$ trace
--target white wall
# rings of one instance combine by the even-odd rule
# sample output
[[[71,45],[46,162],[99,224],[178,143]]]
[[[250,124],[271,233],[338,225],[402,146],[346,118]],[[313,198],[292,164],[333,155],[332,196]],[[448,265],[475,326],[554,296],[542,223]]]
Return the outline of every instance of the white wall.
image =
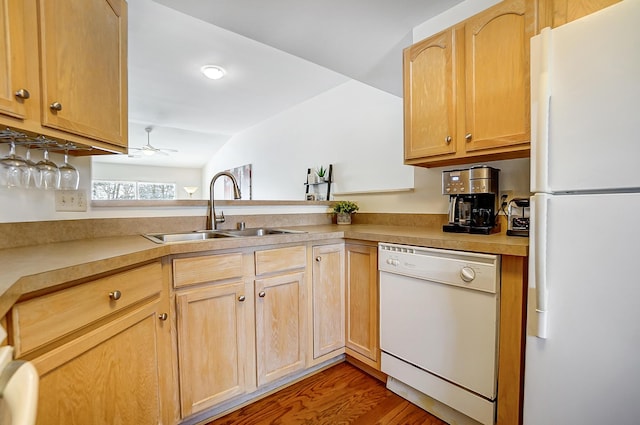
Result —
[[[209,179],[218,171],[246,164],[252,164],[253,199],[261,199],[304,200],[307,169],[334,164],[334,181],[332,193],[377,190],[387,190],[413,187],[413,170],[402,163],[403,126],[402,99],[356,81],[351,80],[232,137],[205,167],[205,181]],[[216,194],[222,185],[216,183]]]
[[[207,189],[203,189],[202,184],[202,169],[190,168],[162,167],[150,166],[115,164],[98,162],[94,161],[92,165],[93,180],[113,180],[166,183],[176,183],[177,199],[190,199],[187,193],[183,188],[186,186],[194,186],[198,187],[198,191],[193,195],[193,199],[207,199]]]
[[[396,192],[376,194],[363,194],[344,197],[355,201],[359,204],[361,211],[366,212],[433,214],[439,214],[446,213],[448,206],[448,196],[442,195],[441,181],[442,171],[466,167],[474,165],[486,165],[500,169],[499,184],[500,190],[511,190],[514,197],[529,197],[529,159],[523,159],[488,162],[459,166],[436,168],[427,168],[415,167],[415,190],[406,192]]]

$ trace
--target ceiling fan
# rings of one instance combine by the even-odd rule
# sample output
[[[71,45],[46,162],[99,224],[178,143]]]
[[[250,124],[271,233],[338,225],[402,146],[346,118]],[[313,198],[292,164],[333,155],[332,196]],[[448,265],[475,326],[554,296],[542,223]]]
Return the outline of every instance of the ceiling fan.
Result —
[[[169,155],[170,152],[178,152],[178,150],[169,148],[160,148],[150,145],[150,134],[153,128],[151,127],[146,127],[145,130],[147,133],[147,143],[141,147],[131,147],[128,149],[132,150],[141,151],[142,154],[146,156],[151,156],[156,154],[156,153],[164,155]],[[141,155],[130,154],[129,153],[129,157],[138,157]]]

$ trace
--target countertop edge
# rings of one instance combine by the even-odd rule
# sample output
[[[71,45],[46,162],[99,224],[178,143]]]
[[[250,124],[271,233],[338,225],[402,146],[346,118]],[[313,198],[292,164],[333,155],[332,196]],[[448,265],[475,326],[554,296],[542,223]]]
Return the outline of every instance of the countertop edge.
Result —
[[[0,250],[0,262],[7,265],[0,280],[0,317],[4,316],[20,297],[29,293],[45,290],[65,283],[88,278],[172,255],[293,243],[321,242],[325,240],[342,239],[395,243],[445,249],[479,252],[503,255],[528,256],[528,239],[515,239],[502,235],[475,235],[445,234],[440,230],[395,226],[361,225],[316,225],[310,226],[291,227],[306,233],[242,238],[229,238],[195,242],[156,244],[139,235],[102,238],[63,242],[20,248]],[[34,272],[23,273],[28,268]]]

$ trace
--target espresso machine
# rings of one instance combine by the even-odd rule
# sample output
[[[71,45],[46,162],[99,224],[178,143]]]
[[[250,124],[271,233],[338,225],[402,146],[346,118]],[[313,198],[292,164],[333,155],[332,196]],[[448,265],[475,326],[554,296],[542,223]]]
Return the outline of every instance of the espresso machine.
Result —
[[[442,175],[442,193],[449,196],[448,223],[443,226],[443,231],[448,232],[482,234],[490,234],[500,230],[496,223],[499,199],[499,169],[486,166],[475,166],[467,169],[444,171]]]

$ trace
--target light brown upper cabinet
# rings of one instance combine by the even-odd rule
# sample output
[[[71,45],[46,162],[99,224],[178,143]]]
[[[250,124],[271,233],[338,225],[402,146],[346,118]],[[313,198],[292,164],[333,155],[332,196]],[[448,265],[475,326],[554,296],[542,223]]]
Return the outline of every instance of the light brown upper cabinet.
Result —
[[[540,0],[539,5],[539,23],[538,28],[540,29],[548,26],[554,28],[583,17],[602,9],[620,1],[621,0]]]
[[[125,152],[128,143],[127,122],[127,10],[125,0],[69,0],[62,2],[51,0],[0,0],[0,126],[95,147],[104,151]]]
[[[25,116],[24,98],[29,96],[26,86],[26,63],[22,53],[24,42],[24,24],[22,0],[0,0],[0,38],[5,42],[0,42],[0,113],[13,117],[21,118]]]
[[[443,32],[407,48],[404,54],[405,148],[405,163],[410,165],[435,166],[467,163],[481,161],[525,157],[529,155],[530,129],[529,41],[535,30],[535,2],[520,0],[506,0],[474,16]]]
[[[456,74],[453,61],[454,51],[454,29],[449,29],[404,50],[405,136],[405,159],[413,159],[446,154],[454,154],[456,150],[456,87],[455,82]]]

